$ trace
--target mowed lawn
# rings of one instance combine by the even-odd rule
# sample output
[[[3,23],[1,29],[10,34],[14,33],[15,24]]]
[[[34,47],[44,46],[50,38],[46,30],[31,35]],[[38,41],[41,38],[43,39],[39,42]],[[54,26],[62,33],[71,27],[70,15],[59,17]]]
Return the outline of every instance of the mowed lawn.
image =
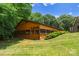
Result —
[[[6,55],[4,56],[8,55],[8,56],[12,55],[15,56],[13,55],[18,56],[78,56],[79,54],[79,33],[67,33],[62,35],[61,35],[55,38],[48,40],[33,40],[23,39],[17,40],[19,39],[14,40],[2,41],[0,41],[0,55]]]

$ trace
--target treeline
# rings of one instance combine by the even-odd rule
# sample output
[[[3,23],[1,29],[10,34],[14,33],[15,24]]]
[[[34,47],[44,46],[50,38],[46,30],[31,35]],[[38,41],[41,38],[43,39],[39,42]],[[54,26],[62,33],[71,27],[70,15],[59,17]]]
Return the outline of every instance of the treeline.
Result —
[[[7,4],[0,4],[0,39],[4,38],[8,39],[6,38],[12,38],[13,37],[13,33],[15,30],[16,25],[23,19],[25,20],[29,20],[38,22],[44,24],[52,26],[56,26],[55,27],[60,29],[67,30],[68,31],[70,26],[72,26],[74,21],[74,17],[70,15],[62,15],[57,18],[56,17],[49,14],[43,15],[40,13],[35,12],[37,13],[33,13],[31,12],[32,8],[31,4],[27,4],[23,3],[24,4],[20,3],[9,3]]]
[[[55,15],[48,14],[42,15],[41,13],[35,12],[37,13],[31,13],[31,16],[29,18],[30,20],[38,22],[44,24],[56,27],[56,28],[64,30],[69,31],[69,29],[73,24],[75,20],[75,17],[71,15],[67,15],[65,14],[58,17],[53,16]]]

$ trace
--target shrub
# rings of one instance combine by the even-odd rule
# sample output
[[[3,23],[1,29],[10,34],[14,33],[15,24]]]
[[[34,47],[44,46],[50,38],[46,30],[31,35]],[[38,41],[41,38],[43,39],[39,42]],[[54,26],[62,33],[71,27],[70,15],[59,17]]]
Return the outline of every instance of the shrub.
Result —
[[[56,31],[58,32],[53,32],[48,34],[45,39],[47,40],[48,39],[54,38],[65,33],[65,31]]]

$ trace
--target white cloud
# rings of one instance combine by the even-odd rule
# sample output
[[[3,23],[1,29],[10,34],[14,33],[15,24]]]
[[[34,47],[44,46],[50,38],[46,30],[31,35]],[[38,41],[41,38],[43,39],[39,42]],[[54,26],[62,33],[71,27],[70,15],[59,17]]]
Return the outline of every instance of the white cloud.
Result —
[[[60,15],[55,15],[56,18],[60,17],[58,16]]]
[[[72,12],[67,13],[70,15],[72,15]]]
[[[48,3],[43,3],[44,6],[48,6]]]
[[[35,4],[31,4],[33,8],[35,5]]]
[[[50,3],[50,5],[55,5],[57,3]]]
[[[55,3],[43,3],[44,6],[53,5],[57,3]]]

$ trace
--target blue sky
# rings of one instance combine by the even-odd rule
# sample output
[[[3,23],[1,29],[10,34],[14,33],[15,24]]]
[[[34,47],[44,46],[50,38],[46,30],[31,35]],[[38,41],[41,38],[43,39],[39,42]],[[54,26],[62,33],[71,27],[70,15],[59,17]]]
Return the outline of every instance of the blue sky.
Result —
[[[63,14],[69,14],[75,16],[79,16],[79,3],[35,3],[37,4],[32,4],[32,12],[40,12],[42,14],[50,14],[55,16],[59,16]]]

